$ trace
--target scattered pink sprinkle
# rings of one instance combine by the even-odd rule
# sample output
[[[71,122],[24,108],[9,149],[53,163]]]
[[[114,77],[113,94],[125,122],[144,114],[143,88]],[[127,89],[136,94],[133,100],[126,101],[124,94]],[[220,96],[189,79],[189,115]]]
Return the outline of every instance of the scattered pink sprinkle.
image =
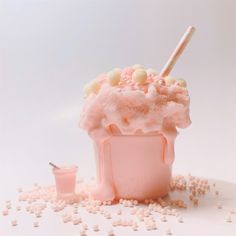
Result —
[[[17,226],[18,224],[17,220],[12,220],[11,223],[12,226]]]
[[[3,210],[2,212],[3,216],[7,216],[9,214],[8,210]]]
[[[39,222],[33,222],[33,227],[39,227]]]

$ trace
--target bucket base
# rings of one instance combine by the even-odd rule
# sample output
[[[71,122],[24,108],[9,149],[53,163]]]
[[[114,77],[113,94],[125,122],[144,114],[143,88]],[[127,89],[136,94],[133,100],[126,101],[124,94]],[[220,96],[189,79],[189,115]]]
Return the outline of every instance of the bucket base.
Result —
[[[135,199],[141,201],[148,199],[156,199],[159,197],[163,197],[167,195],[170,189],[171,171],[172,164],[168,164],[165,160],[167,158],[166,147],[166,139],[161,135],[156,135],[150,136],[139,135],[135,136],[112,136],[105,141],[100,143],[98,142],[95,143],[95,149],[97,169],[97,187],[94,192],[93,196],[96,199],[104,201],[124,199]]]

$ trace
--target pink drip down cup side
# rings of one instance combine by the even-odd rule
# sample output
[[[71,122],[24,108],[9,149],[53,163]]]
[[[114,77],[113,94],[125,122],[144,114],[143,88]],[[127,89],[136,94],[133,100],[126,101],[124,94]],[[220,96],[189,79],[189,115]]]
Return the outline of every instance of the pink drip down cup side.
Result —
[[[154,199],[165,196],[169,192],[172,173],[172,164],[174,160],[174,140],[170,143],[161,133],[156,135],[125,135],[111,136],[105,140],[94,139],[97,174],[97,185],[93,193],[95,199],[106,201],[113,200],[118,200],[122,198],[127,199],[136,199],[143,202],[146,199]]]
[[[53,168],[53,173],[55,178],[57,197],[59,199],[67,199],[75,196],[76,180],[76,176],[78,168],[77,166],[69,166],[67,167]]]

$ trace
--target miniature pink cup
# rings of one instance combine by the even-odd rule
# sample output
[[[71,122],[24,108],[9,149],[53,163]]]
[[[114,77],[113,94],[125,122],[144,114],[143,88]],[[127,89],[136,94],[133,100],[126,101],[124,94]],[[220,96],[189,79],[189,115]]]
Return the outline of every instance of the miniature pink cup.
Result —
[[[115,199],[125,198],[126,199],[138,199],[136,200],[154,199],[165,196],[170,189],[170,185],[172,169],[172,164],[174,160],[174,152],[169,152],[168,143],[164,136],[155,134],[157,135],[152,135],[112,136],[103,142],[95,141],[95,150],[97,173],[97,183],[100,187],[100,191],[109,191],[107,188],[112,186],[115,195]],[[103,200],[108,200],[101,197],[94,195],[94,197]],[[105,172],[104,167],[108,169],[107,175]],[[173,146],[171,150],[175,150]],[[109,167],[111,171],[109,172]]]
[[[76,178],[77,170],[78,170],[77,166],[71,166],[67,167],[60,167],[58,170],[57,168],[53,168],[53,173],[55,178],[56,186],[57,198],[60,199],[68,199],[75,196]]]

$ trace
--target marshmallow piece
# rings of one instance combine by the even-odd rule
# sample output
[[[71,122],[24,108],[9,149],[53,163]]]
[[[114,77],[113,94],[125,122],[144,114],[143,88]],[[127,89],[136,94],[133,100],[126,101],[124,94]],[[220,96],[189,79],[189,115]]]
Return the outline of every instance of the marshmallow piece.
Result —
[[[144,67],[143,66],[139,64],[136,64],[131,67],[135,70],[140,69],[144,69]]]
[[[177,85],[180,85],[178,86],[182,87],[186,88],[187,86],[187,84],[185,80],[183,79],[177,79],[177,83],[176,81]]]
[[[121,77],[121,69],[117,68],[113,69],[112,71],[108,72],[107,76],[108,76],[107,80],[108,82],[111,86],[115,86],[119,84]]]
[[[132,75],[132,80],[138,83],[139,84],[144,84],[146,82],[147,76],[147,72],[143,69],[137,69],[137,71],[136,69]]]
[[[150,68],[146,70],[148,76],[152,75],[156,75],[159,73],[154,69]]]
[[[174,84],[176,81],[173,77],[169,76],[165,77],[164,79],[167,86]]]

